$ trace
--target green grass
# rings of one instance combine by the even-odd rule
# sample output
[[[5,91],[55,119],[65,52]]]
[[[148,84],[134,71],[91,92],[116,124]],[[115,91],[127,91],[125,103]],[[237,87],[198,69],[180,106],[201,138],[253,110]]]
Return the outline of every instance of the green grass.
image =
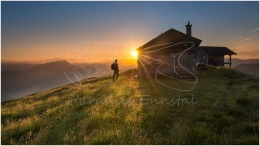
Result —
[[[198,76],[198,82],[193,90],[189,92],[182,92],[170,89],[158,83],[153,79],[141,79],[137,80],[132,77],[136,74],[136,70],[130,70],[121,74],[120,78],[114,83],[110,77],[105,77],[88,80],[83,81],[82,86],[69,85],[27,96],[23,98],[10,101],[2,102],[1,113],[1,144],[259,144],[259,80],[228,68],[215,68],[211,67],[207,70],[200,70]],[[158,78],[159,81],[171,87],[182,89],[190,89],[192,85],[179,82],[166,78]],[[194,81],[194,78],[187,78],[186,81]],[[180,97],[179,104],[176,102]]]

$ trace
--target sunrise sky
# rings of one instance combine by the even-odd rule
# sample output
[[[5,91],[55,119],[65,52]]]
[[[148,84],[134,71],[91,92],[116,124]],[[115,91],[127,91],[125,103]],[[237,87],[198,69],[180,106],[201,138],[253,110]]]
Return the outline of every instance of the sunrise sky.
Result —
[[[164,32],[172,28],[181,31],[185,33],[185,26],[189,19],[192,25],[192,35],[202,40],[202,45],[207,46],[225,46],[237,53],[233,58],[247,59],[252,58],[259,58],[259,2],[1,2],[1,61],[47,62],[55,60],[65,59],[71,62],[101,62],[112,61],[116,58],[126,62],[136,63],[136,58],[132,55],[132,51]]]

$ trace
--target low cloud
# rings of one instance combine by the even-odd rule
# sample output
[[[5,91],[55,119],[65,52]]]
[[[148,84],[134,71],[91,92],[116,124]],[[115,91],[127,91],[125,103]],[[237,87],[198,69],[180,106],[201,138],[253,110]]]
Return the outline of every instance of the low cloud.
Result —
[[[259,28],[256,29],[251,31],[252,32],[259,30]]]
[[[254,58],[259,58],[259,50],[243,50],[239,49],[235,50],[237,49],[232,50],[238,54],[234,56],[236,57],[235,58],[245,59]]]
[[[255,37],[259,36],[259,34],[251,37],[249,37],[243,40],[245,41],[249,40]]]
[[[236,39],[239,39],[243,37],[244,36],[241,36]]]
[[[259,34],[252,37],[245,38],[244,41],[251,39],[259,35]],[[257,28],[253,30],[252,29],[251,33],[256,31],[260,29],[258,28]],[[236,39],[240,39],[244,36],[240,36]]]

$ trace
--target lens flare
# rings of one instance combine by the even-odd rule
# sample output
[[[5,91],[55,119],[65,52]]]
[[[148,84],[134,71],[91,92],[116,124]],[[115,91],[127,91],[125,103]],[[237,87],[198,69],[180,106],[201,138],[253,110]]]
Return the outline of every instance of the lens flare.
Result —
[[[132,50],[132,55],[135,57],[139,56],[138,55],[138,53],[135,49],[133,52]]]

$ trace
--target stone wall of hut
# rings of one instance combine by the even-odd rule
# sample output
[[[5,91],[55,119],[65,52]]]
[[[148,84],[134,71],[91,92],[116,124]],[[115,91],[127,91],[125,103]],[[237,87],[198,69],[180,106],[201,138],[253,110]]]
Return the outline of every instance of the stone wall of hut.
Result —
[[[182,52],[173,52],[157,53],[145,54],[145,57],[138,58],[138,64],[139,76],[148,76],[146,77],[154,76],[157,71],[157,74],[164,74],[170,76],[176,76],[177,74],[182,75],[189,75],[190,73],[197,74],[196,66],[197,60],[196,62],[197,56],[197,55],[196,51],[189,51],[187,52],[186,52],[181,55]]]

